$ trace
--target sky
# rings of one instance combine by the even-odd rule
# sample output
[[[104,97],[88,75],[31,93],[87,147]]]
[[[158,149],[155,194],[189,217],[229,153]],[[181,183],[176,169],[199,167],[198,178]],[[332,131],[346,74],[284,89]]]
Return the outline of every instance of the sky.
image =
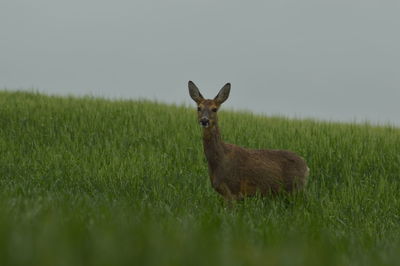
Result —
[[[225,83],[230,82],[232,86],[230,98],[224,105],[226,109],[247,110],[263,114],[313,118],[338,121],[351,121],[400,124],[400,1],[340,0],[287,0],[253,1],[222,0],[218,1],[166,0],[161,1],[147,0],[124,1],[84,0],[1,0],[0,8],[0,88],[11,90],[31,90],[60,95],[90,95],[111,98],[137,99],[143,98],[171,103],[194,105],[188,94],[187,82],[192,79],[206,98],[213,98]]]

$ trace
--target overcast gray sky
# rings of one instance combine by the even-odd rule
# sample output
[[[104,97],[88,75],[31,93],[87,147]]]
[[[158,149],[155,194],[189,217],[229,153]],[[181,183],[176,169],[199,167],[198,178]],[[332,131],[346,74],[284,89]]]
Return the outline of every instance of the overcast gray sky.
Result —
[[[302,0],[243,1],[227,0],[216,1],[164,0],[160,1],[142,0],[129,1],[75,0],[1,0],[0,8],[0,87],[11,89],[34,89],[53,94],[93,95],[106,97],[141,98],[157,99],[167,102],[190,103],[187,88],[187,80],[193,80],[205,96],[213,97],[226,82],[232,82],[231,98],[225,103],[226,108],[246,109],[261,113],[348,121],[368,119],[375,122],[388,122],[400,124],[400,1],[371,0]]]

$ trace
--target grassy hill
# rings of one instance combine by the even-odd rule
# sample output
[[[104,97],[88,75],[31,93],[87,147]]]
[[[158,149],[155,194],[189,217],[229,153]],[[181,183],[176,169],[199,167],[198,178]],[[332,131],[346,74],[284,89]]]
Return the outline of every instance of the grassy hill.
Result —
[[[99,99],[50,97],[38,94],[15,92],[0,92],[0,265],[230,265],[399,265],[400,257],[400,130],[392,127],[331,123],[260,116],[246,113],[220,111],[219,120],[224,141],[253,148],[290,149],[303,156],[309,163],[311,174],[307,190],[301,194],[270,199],[256,198],[248,199],[228,209],[210,186],[205,158],[202,151],[201,131],[196,121],[195,108],[172,106],[143,101],[110,101]]]

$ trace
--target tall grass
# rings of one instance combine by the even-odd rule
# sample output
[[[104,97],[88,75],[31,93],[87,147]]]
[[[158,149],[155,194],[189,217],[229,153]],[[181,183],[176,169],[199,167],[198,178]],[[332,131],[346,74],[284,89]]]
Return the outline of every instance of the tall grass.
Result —
[[[393,127],[333,123],[260,116],[247,113],[220,111],[219,120],[224,141],[253,148],[290,149],[303,156],[312,170],[306,192],[296,195],[284,195],[273,199],[257,198],[248,199],[228,209],[210,186],[201,140],[201,130],[197,124],[194,108],[166,105],[143,101],[110,101],[99,99],[50,97],[34,93],[0,92],[0,265],[292,265],[399,265],[400,258],[400,130]]]

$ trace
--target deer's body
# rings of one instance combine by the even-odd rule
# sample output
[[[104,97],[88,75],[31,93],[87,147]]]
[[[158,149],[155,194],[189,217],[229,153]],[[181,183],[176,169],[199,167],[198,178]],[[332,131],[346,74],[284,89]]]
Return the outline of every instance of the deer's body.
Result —
[[[189,88],[192,98],[198,103],[199,119],[200,123],[203,127],[203,143],[205,155],[208,162],[209,174],[212,187],[226,199],[238,199],[248,196],[252,196],[258,193],[265,195],[284,191],[291,192],[302,189],[306,183],[309,170],[306,163],[303,158],[290,151],[280,150],[257,150],[249,149],[226,143],[222,141],[219,131],[216,113],[219,107],[227,98],[229,94],[230,84],[227,84],[220,92],[214,100],[207,100],[203,98],[194,83],[189,82]]]
[[[213,188],[224,197],[230,199],[238,199],[247,196],[255,195],[257,192],[263,195],[285,191],[290,192],[301,189],[305,184],[308,173],[308,168],[304,160],[293,152],[281,150],[257,150],[249,149],[226,143],[222,141],[218,131],[218,126],[210,129],[206,128],[203,133],[203,142],[204,150],[208,163],[210,180]]]

